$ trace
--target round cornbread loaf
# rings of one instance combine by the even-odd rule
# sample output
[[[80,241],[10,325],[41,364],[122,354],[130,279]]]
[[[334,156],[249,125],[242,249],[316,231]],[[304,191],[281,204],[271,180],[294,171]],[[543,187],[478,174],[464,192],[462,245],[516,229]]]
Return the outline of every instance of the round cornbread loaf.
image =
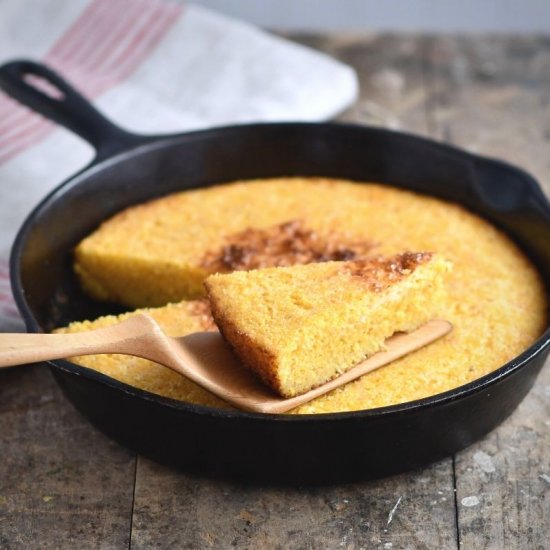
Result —
[[[196,267],[195,292],[199,292],[208,270],[198,265],[215,265],[212,259],[218,251],[231,244],[231,236],[255,227],[266,228],[299,220],[305,230],[312,230],[327,239],[336,233],[344,251],[359,244],[369,253],[390,255],[409,250],[423,250],[439,254],[452,262],[453,270],[448,277],[448,297],[442,307],[442,315],[454,325],[452,333],[437,342],[295,410],[299,414],[365,409],[404,402],[446,391],[485,375],[520,353],[540,335],[546,325],[547,299],[542,281],[532,264],[511,240],[486,221],[455,204],[386,186],[321,179],[290,178],[273,180],[242,182],[173,195],[129,209],[108,221],[77,248],[76,261],[84,283],[90,289],[96,282],[87,273],[105,271],[97,296],[111,298],[123,287],[131,288],[131,306],[163,303],[190,265]],[[137,387],[176,399],[216,406],[226,405],[168,369],[141,365],[139,376],[133,368],[134,359],[120,356],[79,357],[76,361]],[[156,309],[160,323],[174,336],[202,329],[192,305],[184,304]],[[116,321],[111,317],[88,323],[77,323],[64,330],[76,331]],[[156,289],[165,284],[170,290],[155,296]],[[111,281],[108,296],[103,295],[105,281]],[[135,269],[134,279],[120,276]]]

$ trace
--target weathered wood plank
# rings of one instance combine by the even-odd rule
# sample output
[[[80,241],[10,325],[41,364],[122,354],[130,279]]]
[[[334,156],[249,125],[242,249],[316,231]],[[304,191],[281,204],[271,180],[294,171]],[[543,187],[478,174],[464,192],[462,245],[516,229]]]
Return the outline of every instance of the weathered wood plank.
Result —
[[[160,539],[162,547],[195,548],[336,548],[448,549],[457,547],[452,460],[448,459],[424,470],[380,481],[320,489],[279,489],[245,486],[196,478],[166,469],[140,457],[138,464],[131,548],[148,548]],[[356,68],[361,84],[361,99],[342,116],[343,120],[393,127],[429,135],[426,113],[427,94],[424,88],[423,61],[421,57],[423,41],[412,37],[382,36],[344,36],[328,39],[318,36],[291,36],[337,57]]]
[[[307,488],[289,489],[245,486],[240,484],[203,479],[178,473],[139,457],[131,547],[135,549],[147,549],[153,547],[162,533],[161,546],[167,548],[241,548],[304,549],[331,548],[358,549],[362,548],[423,549],[456,548],[453,482],[447,460],[420,472],[392,477],[381,481],[322,488]]]
[[[547,548],[550,534],[550,413],[550,368],[547,367],[540,376],[536,386],[510,419],[482,441],[460,453],[456,459],[457,494],[460,542],[463,548],[512,549],[532,549],[543,550]]]
[[[2,451],[0,465],[0,545],[1,549],[30,548],[52,549],[65,548],[123,548],[128,546],[135,470],[135,455],[111,441],[96,430],[71,407],[61,393],[48,370],[39,366],[0,371],[0,443]]]
[[[549,127],[550,109],[550,44],[547,38],[491,38],[432,38],[428,47],[433,125],[439,137],[480,153],[503,158],[526,168],[541,179],[550,196]],[[456,467],[459,537],[462,548],[512,549],[517,548],[547,549],[550,535],[550,367],[546,365],[534,389],[511,418],[482,441],[457,455]]]
[[[430,135],[431,129],[428,124],[427,109],[429,100],[425,83],[424,40],[413,35],[371,34],[356,34],[348,33],[329,37],[321,35],[290,35],[290,38],[322,51],[354,67],[357,73],[360,89],[360,95],[357,101],[340,116],[338,120],[362,124],[387,127],[392,129],[410,131],[422,135]]]
[[[434,136],[456,144],[474,152],[505,159],[526,169],[539,177],[550,194],[550,157],[548,153],[550,114],[550,44],[547,38],[474,37],[468,38],[443,38],[426,39],[427,68],[426,73],[430,94],[428,111]]]

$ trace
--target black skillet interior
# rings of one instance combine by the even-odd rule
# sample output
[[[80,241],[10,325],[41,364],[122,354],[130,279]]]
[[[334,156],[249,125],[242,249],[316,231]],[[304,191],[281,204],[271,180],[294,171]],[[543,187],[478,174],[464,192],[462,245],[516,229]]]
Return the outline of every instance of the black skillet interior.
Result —
[[[237,126],[163,137],[138,137],[113,126],[51,70],[25,60],[0,67],[0,85],[19,100],[75,131],[94,145],[99,153],[95,161],[48,196],[29,217],[18,237],[12,253],[12,282],[17,303],[31,331],[45,330],[77,320],[119,310],[118,306],[95,303],[82,294],[73,277],[71,252],[75,244],[109,216],[127,206],[178,190],[207,186],[231,180],[283,176],[317,176],[381,182],[456,201],[477,212],[509,233],[538,265],[548,285],[550,278],[550,206],[535,181],[526,173],[504,163],[480,157],[421,138],[385,130],[350,125],[289,123]],[[442,457],[469,444],[495,426],[514,409],[531,386],[548,350],[549,331],[521,357],[489,377],[456,391],[416,403],[370,411],[299,418],[229,413],[178,403],[133,389],[67,362],[54,362],[54,373],[74,405],[102,429],[121,442],[164,462],[201,471],[266,480],[313,482],[375,477],[415,467]],[[63,100],[47,98],[23,79],[28,73],[44,78],[64,92]]]

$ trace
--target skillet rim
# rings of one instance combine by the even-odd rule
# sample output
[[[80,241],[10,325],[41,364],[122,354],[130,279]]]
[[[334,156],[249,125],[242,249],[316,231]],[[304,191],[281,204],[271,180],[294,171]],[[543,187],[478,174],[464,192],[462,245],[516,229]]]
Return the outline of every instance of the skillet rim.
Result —
[[[527,185],[528,195],[538,201],[544,213],[550,219],[550,203],[535,178],[522,169],[502,160],[472,153],[461,148],[411,133],[346,122],[270,122],[237,124],[160,136],[150,136],[141,143],[109,157],[101,159],[95,158],[87,165],[52,189],[30,212],[19,229],[12,246],[10,257],[10,280],[15,301],[29,332],[43,332],[26,301],[24,289],[20,274],[21,259],[27,235],[39,213],[57,200],[57,195],[79,185],[81,178],[90,176],[96,171],[129,159],[133,156],[158,148],[163,148],[180,141],[193,141],[197,139],[217,137],[237,131],[251,131],[265,128],[323,130],[334,128],[353,131],[368,131],[381,136],[390,136],[394,139],[411,141],[430,146],[457,157],[476,162],[489,162],[498,165],[505,170],[516,174]],[[297,414],[274,414],[256,413],[234,409],[225,409],[190,403],[162,396],[127,384],[89,368],[64,360],[47,361],[50,367],[103,384],[134,398],[141,399],[182,412],[226,419],[248,419],[252,421],[272,421],[299,423],[309,423],[315,421],[336,421],[348,419],[363,419],[415,412],[450,403],[491,387],[519,370],[536,357],[550,351],[550,323],[546,330],[524,351],[488,374],[450,390],[420,399],[383,407],[342,412]],[[522,248],[515,240],[517,247]]]

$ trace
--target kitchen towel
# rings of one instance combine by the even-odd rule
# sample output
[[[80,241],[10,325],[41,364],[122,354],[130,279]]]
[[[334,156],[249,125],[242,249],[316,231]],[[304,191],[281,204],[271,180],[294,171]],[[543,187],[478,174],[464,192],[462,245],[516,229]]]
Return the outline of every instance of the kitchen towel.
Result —
[[[322,54],[272,35],[246,24],[195,5],[166,0],[28,0],[21,2],[9,1],[0,3],[0,63],[17,58],[32,58],[45,63],[61,73],[113,121],[132,131],[147,133],[168,133],[234,123],[290,120],[317,121],[332,118],[353,102],[357,94],[357,79],[352,69]],[[72,134],[24,108],[0,91],[0,331],[21,330],[23,326],[12,300],[9,286],[8,255],[17,229],[35,204],[54,186],[85,165],[94,156],[91,147]]]

